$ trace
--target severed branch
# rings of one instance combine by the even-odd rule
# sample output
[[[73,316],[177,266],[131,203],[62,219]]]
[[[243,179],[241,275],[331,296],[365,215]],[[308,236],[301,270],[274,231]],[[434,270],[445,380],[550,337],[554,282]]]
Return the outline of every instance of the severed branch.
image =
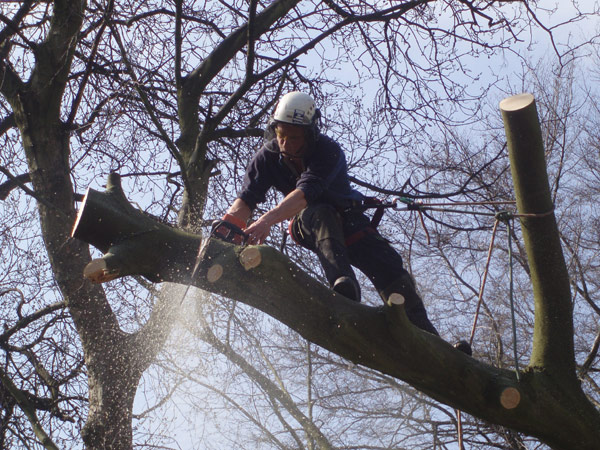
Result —
[[[84,275],[91,280],[98,283],[129,275],[141,275],[154,282],[169,281],[188,283],[191,270],[201,242],[201,236],[184,232],[157,221],[150,216],[132,206],[126,199],[121,187],[119,174],[113,173],[108,176],[107,188],[104,193],[88,188],[72,231],[72,236],[93,245],[104,253],[104,257],[92,261],[84,270]]]

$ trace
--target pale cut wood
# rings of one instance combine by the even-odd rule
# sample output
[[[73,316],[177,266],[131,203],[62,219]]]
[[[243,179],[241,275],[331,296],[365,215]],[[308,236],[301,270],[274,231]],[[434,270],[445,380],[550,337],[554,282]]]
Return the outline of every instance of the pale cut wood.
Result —
[[[389,306],[394,305],[403,305],[405,301],[405,297],[398,293],[393,293],[389,296],[388,301]]]
[[[207,281],[211,283],[213,283],[219,280],[223,274],[223,269],[222,265],[218,264],[214,265],[208,269],[207,274]]]
[[[517,388],[511,387],[507,387],[509,388],[504,389],[501,395],[500,400],[501,405],[506,409],[513,409],[515,408],[520,404],[521,396]]]
[[[119,277],[119,270],[110,270],[107,266],[107,262],[103,259],[95,259],[86,265],[83,273],[84,277],[91,281],[93,283],[99,284],[102,283],[107,282]]]
[[[260,251],[257,247],[246,247],[241,253],[239,258],[240,262],[245,269],[249,270],[256,267],[261,264],[262,257]]]
[[[506,112],[519,111],[526,108],[531,105],[534,101],[534,96],[529,93],[524,93],[503,99],[500,103],[499,106],[501,110]]]

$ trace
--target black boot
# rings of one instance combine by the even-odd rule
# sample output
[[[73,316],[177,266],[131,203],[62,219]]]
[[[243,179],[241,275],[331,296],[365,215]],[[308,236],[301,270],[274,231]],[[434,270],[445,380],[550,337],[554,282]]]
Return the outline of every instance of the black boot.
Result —
[[[333,290],[342,295],[356,302],[360,302],[361,298],[360,288],[356,280],[348,276],[342,276],[335,281],[333,285]]]
[[[472,349],[470,343],[464,340],[460,340],[453,345],[456,349],[468,355],[468,356],[472,356]]]
[[[316,252],[324,270],[325,275],[333,290],[350,299],[357,302],[361,300],[360,288],[350,263],[345,244],[329,237],[316,243]]]

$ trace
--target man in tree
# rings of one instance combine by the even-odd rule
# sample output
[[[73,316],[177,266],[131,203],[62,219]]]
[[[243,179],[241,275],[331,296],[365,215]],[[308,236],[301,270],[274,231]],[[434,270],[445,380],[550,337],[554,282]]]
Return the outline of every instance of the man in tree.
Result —
[[[394,293],[403,296],[406,314],[412,323],[424,330],[437,335],[437,331],[430,321],[410,275],[403,266],[402,258],[377,231],[360,208],[365,197],[352,188],[349,181],[345,156],[340,146],[332,139],[320,133],[317,124],[320,114],[312,97],[302,92],[291,92],[281,98],[268,124],[263,145],[253,158],[247,168],[242,189],[224,217],[213,226],[213,235],[223,238],[245,234],[248,244],[262,244],[268,236],[273,225],[291,219],[289,232],[296,242],[316,253],[322,265],[326,277],[333,290],[354,301],[360,302],[360,288],[352,267],[356,267],[368,277],[385,301]],[[286,196],[277,205],[246,227],[256,205],[265,200],[265,194],[272,186]],[[238,233],[229,233],[237,227]]]

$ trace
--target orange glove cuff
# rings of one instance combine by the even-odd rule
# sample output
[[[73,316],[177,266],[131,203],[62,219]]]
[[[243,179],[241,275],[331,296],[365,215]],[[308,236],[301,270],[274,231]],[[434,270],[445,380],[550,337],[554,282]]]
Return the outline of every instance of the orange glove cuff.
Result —
[[[246,228],[246,223],[237,217],[233,215],[229,214],[225,214],[222,219],[222,220],[233,224],[237,226],[243,230]]]

